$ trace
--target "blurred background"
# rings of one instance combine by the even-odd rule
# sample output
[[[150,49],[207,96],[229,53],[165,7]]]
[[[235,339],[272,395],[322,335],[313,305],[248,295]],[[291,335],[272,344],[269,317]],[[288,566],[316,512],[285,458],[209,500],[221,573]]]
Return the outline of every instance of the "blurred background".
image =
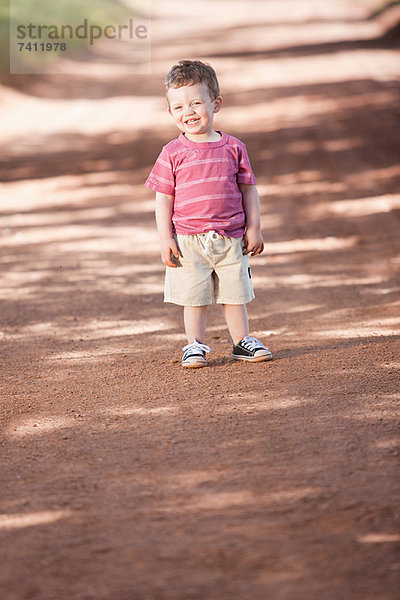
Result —
[[[349,248],[369,234],[361,231],[357,218],[370,221],[370,231],[379,229],[379,215],[391,213],[394,230],[398,228],[399,142],[399,2],[372,0],[308,0],[215,0],[201,0],[194,4],[179,0],[143,2],[86,2],[36,3],[13,0],[13,24],[36,14],[48,24],[61,6],[59,22],[81,23],[83,17],[99,25],[125,23],[128,18],[148,25],[150,43],[142,56],[127,40],[100,40],[91,46],[75,39],[67,58],[61,54],[46,66],[52,73],[9,74],[7,63],[7,10],[4,1],[1,9],[2,69],[0,95],[1,119],[2,242],[8,259],[8,291],[15,291],[32,279],[32,264],[22,271],[19,254],[35,258],[35,292],[40,298],[42,281],[52,277],[53,261],[71,269],[71,280],[65,270],[63,284],[73,295],[77,277],[85,280],[85,294],[94,295],[108,283],[113,294],[117,289],[126,298],[139,294],[162,294],[162,269],[158,262],[158,243],[153,220],[153,198],[142,186],[161,147],[178,134],[167,112],[162,82],[170,66],[183,57],[211,62],[218,74],[225,104],[214,125],[245,140],[260,185],[266,241],[272,243],[293,239],[331,238],[331,244]],[[152,274],[139,275],[137,265],[129,270],[125,262],[142,258],[143,252],[152,262]],[[47,285],[41,305],[58,303],[58,291]],[[119,265],[121,280],[116,282],[116,261]],[[79,263],[79,277],[73,271]],[[18,274],[10,275],[16,266]]]

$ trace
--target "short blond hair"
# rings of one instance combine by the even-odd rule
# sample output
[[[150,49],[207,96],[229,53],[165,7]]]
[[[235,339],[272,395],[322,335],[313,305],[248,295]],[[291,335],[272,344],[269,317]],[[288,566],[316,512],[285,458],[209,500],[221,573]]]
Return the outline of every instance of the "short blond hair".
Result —
[[[165,92],[167,93],[170,88],[178,88],[187,85],[191,85],[197,83],[205,83],[210,93],[210,97],[213,101],[220,93],[220,89],[216,74],[213,68],[209,65],[200,61],[180,60],[177,64],[172,67],[168,73],[165,80]]]

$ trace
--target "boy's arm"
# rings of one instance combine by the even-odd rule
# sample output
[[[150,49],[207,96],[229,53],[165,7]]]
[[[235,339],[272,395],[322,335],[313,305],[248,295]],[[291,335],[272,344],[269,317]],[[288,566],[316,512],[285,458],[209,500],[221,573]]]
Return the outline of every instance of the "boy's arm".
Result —
[[[172,233],[172,210],[174,197],[156,191],[156,207],[155,211],[156,215],[156,222],[161,244],[160,252],[162,261],[166,266],[173,267],[178,266],[172,262],[171,253],[178,259],[179,255],[178,249]]]
[[[244,249],[243,254],[247,254],[251,253],[252,256],[259,254],[263,252],[264,246],[260,223],[260,205],[257,187],[253,185],[238,183],[243,199],[243,207],[246,218],[246,230],[244,236],[245,249]]]

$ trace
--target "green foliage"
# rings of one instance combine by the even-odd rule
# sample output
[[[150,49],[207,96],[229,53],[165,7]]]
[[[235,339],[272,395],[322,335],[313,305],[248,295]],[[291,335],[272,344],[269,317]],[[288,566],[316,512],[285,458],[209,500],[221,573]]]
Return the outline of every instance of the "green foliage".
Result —
[[[9,0],[0,0],[0,80],[7,69],[8,71],[9,57]]]
[[[10,0],[11,12],[12,16],[21,21],[32,21],[46,23],[52,22],[58,24],[75,23],[86,17],[100,25],[104,25],[107,21],[116,19],[126,16],[127,12],[126,8],[117,0],[72,0]]]
[[[107,25],[123,23],[129,17],[134,17],[132,10],[127,8],[122,0],[0,0],[0,79],[4,80],[9,71],[10,24],[13,32],[17,24],[29,25],[30,23],[46,25],[56,25],[60,27],[65,24],[74,27],[81,24],[86,19],[91,23],[103,28]],[[87,46],[87,41],[75,37],[68,41],[68,48],[79,49],[83,45]],[[29,61],[35,57],[26,54],[21,56],[22,61]]]

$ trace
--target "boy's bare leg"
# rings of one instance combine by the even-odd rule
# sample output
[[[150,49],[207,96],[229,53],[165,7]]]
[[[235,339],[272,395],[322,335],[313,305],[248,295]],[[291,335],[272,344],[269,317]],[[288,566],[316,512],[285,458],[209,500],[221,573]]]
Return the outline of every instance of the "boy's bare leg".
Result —
[[[234,344],[236,344],[246,336],[249,335],[249,329],[247,312],[246,305],[234,305],[224,304],[223,307],[225,318],[228,328]]]
[[[185,330],[188,342],[190,344],[196,340],[201,343],[204,343],[207,318],[207,306],[200,306],[198,307],[184,306],[184,322]]]

